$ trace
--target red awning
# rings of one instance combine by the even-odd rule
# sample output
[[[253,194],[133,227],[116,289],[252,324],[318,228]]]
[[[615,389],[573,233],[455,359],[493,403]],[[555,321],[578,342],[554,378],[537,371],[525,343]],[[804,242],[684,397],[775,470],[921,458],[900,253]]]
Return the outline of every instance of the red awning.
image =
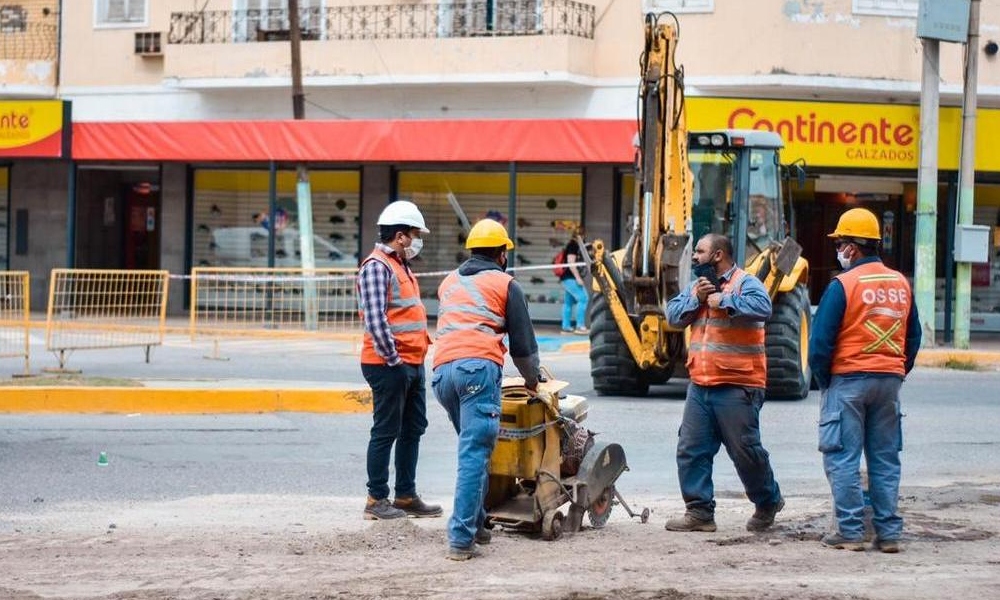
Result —
[[[635,121],[570,119],[566,120],[501,120],[309,121],[101,122],[78,122],[73,124],[72,156],[76,160],[218,162],[300,161],[313,162],[511,162],[590,163],[631,163],[634,155],[632,142],[636,128]]]

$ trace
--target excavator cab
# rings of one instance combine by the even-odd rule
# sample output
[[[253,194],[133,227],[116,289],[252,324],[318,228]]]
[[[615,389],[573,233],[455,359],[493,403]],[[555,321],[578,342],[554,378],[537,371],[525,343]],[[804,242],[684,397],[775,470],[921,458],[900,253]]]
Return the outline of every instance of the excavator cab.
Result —
[[[781,198],[781,169],[779,152],[783,145],[781,137],[772,132],[722,130],[689,134],[688,158],[693,177],[692,214],[692,239],[696,240],[706,233],[717,233],[727,236],[733,241],[735,261],[739,264],[749,264],[764,251],[783,240],[787,230]]]

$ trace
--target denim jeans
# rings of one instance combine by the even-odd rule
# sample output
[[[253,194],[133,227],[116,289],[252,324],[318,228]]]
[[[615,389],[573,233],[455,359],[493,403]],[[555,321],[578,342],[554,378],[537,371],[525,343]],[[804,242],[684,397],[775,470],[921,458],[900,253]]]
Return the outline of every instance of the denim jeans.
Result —
[[[561,280],[561,284],[564,290],[564,301],[562,313],[561,326],[564,331],[573,327],[573,308],[575,304],[576,327],[581,328],[586,327],[586,316],[588,301],[588,294],[586,289],[573,278]]]
[[[869,491],[873,512],[872,524],[879,540],[899,540],[902,530],[902,520],[897,511],[901,468],[899,454],[902,448],[901,417],[899,395],[902,379],[896,376],[878,375],[834,375],[822,397],[819,428],[819,449],[823,454],[824,469],[831,488],[839,534],[847,540],[861,540],[864,536],[864,499],[859,469],[862,450],[866,458],[869,482]]]
[[[715,503],[712,476],[714,458],[720,447],[724,445],[744,486],[748,498],[758,507],[772,507],[781,501],[781,493],[770,466],[768,453],[761,444],[759,425],[759,412],[763,402],[764,392],[759,388],[746,388],[732,385],[706,386],[691,383],[688,388],[677,447],[677,464],[682,495],[688,512],[699,519],[710,520],[714,518]]]
[[[501,407],[502,366],[490,360],[475,358],[456,360],[437,366],[432,377],[432,388],[439,402],[443,406],[458,434],[458,463],[453,511],[448,524],[449,545],[456,548],[467,548],[472,546],[476,532],[483,524],[486,515],[484,505],[488,484],[489,461],[497,440]]]
[[[427,427],[424,365],[403,364],[395,366],[361,364],[362,373],[372,390],[373,396],[373,421],[367,453],[368,494],[375,499],[387,498],[389,493],[388,481],[390,456],[395,443],[395,497],[412,497],[416,495],[415,476],[420,439]]]

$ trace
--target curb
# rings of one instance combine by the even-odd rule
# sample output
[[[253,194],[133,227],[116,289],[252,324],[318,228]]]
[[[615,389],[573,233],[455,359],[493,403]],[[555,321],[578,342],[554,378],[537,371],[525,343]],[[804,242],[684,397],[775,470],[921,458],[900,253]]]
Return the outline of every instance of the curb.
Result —
[[[950,349],[928,349],[919,351],[915,365],[931,367],[945,367],[952,363],[965,363],[974,365],[978,367],[1000,367],[1000,352]]]
[[[4,387],[0,404],[0,413],[45,413],[200,414],[284,412],[337,413],[347,414],[371,412],[372,392],[368,389],[240,389],[236,388],[210,389],[114,387]]]

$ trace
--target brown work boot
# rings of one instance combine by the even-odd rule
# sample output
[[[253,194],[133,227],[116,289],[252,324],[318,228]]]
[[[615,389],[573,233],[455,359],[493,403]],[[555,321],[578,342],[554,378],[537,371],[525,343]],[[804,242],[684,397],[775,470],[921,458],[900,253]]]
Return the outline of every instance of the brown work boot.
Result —
[[[446,556],[447,559],[457,561],[463,561],[482,556],[482,553],[476,548],[475,543],[466,548],[454,547],[450,547]]]
[[[475,543],[481,545],[486,545],[490,544],[492,537],[491,531],[481,526],[476,532],[474,538]]]
[[[363,516],[364,520],[381,520],[403,518],[407,516],[406,512],[392,506],[387,498],[379,499],[375,499],[369,496],[364,509]]]
[[[417,518],[438,517],[442,515],[442,509],[440,505],[434,505],[423,502],[419,495],[407,498],[403,497],[397,497],[394,501],[392,506],[405,512],[407,516]]]
[[[877,550],[883,553],[899,553],[901,550],[898,540],[884,540],[876,539],[872,545],[873,549]]]
[[[775,519],[775,515],[783,509],[786,503],[783,498],[773,505],[757,507],[754,514],[746,523],[746,530],[753,532],[761,532],[766,530],[772,526]]]
[[[670,519],[665,523],[665,529],[669,531],[688,532],[714,532],[717,528],[714,519],[702,519],[695,516],[688,511],[681,517]]]
[[[822,537],[821,542],[824,546],[831,548],[853,551],[865,551],[865,546],[863,540],[849,540],[843,537],[838,533],[827,533]]]

